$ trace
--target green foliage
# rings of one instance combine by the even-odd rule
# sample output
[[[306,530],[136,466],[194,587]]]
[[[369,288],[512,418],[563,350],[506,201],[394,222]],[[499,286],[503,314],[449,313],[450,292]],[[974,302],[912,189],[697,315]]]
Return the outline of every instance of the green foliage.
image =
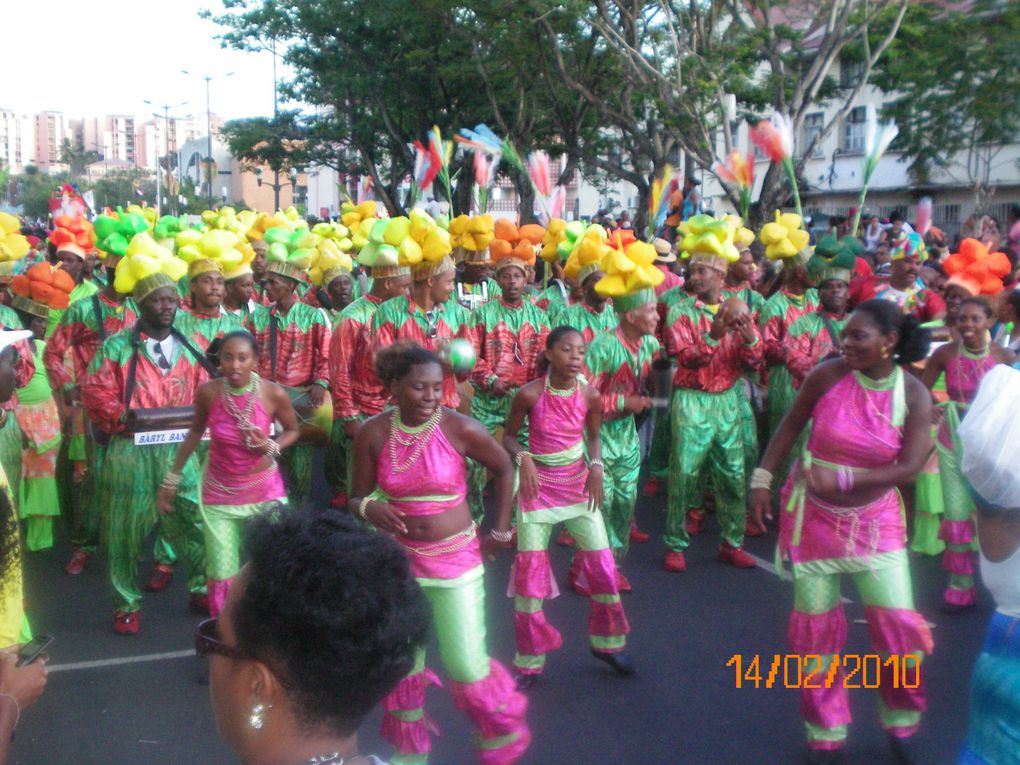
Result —
[[[155,180],[149,172],[139,168],[134,169],[114,170],[90,184],[93,191],[96,209],[101,210],[105,207],[116,208],[119,204],[124,206],[145,200],[150,204],[154,204],[156,188]]]

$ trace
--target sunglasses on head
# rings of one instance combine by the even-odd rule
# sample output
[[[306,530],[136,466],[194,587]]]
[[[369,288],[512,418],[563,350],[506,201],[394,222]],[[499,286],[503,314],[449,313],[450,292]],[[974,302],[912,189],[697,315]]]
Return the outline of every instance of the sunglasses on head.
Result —
[[[207,657],[213,653],[233,660],[244,660],[252,658],[239,648],[228,645],[221,640],[218,630],[218,618],[214,617],[203,621],[197,626],[195,634],[195,646],[196,654],[200,657]]]

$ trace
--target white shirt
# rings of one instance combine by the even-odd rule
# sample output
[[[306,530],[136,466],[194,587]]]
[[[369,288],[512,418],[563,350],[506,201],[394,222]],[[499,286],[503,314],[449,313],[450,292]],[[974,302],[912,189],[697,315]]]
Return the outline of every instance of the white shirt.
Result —
[[[158,341],[151,338],[145,337],[144,342],[146,350],[150,358],[156,365],[164,376],[169,372],[173,365],[173,357],[176,351],[177,341],[172,334],[162,340]],[[159,354],[157,350],[157,346],[162,350],[162,354],[167,360],[169,367],[165,369],[160,366],[159,361]]]

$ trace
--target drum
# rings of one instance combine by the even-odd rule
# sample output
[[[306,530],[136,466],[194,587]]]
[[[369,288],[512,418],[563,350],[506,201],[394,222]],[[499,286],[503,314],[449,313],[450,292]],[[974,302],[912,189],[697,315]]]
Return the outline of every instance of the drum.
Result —
[[[331,438],[333,423],[333,410],[331,397],[328,391],[325,391],[323,402],[318,408],[313,408],[308,402],[308,387],[299,388],[281,385],[288,394],[298,420],[300,435],[298,443],[308,444],[323,447],[329,444]]]

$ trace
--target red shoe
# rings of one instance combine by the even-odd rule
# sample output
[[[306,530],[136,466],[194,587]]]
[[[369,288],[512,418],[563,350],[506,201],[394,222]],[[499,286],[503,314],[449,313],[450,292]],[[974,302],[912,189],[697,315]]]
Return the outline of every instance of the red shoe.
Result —
[[[745,528],[744,537],[758,537],[766,535],[766,531],[757,526],[749,517],[745,523]]]
[[[560,546],[571,547],[575,547],[575,541],[571,534],[564,528],[559,533],[556,539],[556,544]]]
[[[740,547],[733,547],[724,542],[720,547],[717,556],[718,561],[731,565],[738,568],[754,568],[757,564],[754,558]]]
[[[578,577],[580,570],[580,564],[579,559],[575,557],[572,561],[568,571],[567,582],[568,586],[577,594],[586,597],[591,595],[590,589],[585,585],[581,585],[578,581]]]
[[[653,497],[657,496],[661,493],[663,484],[661,479],[654,477],[649,477],[642,490],[642,495],[646,497]]]
[[[632,586],[621,570],[617,569],[617,587],[619,593],[630,593],[634,590]]]
[[[92,554],[83,550],[78,547],[73,547],[72,552],[72,557],[65,567],[65,572],[70,575],[78,575],[82,573],[92,556]]]
[[[670,572],[679,573],[686,571],[686,564],[684,552],[672,551],[668,551],[665,556],[664,563],[665,569]]]
[[[174,572],[174,568],[161,564],[157,564],[152,571],[148,580],[144,586],[144,590],[151,592],[159,592],[166,588],[172,581]]]
[[[199,593],[192,593],[189,597],[188,607],[191,612],[205,616],[210,616],[209,600],[207,595]]]
[[[644,543],[650,540],[650,534],[639,529],[636,524],[632,524],[630,529],[629,536],[631,542],[640,543]]]
[[[140,612],[131,612],[115,611],[113,621],[113,631],[117,634],[123,636],[132,636],[138,634],[139,628]]]
[[[348,503],[348,496],[346,492],[341,491],[334,495],[331,500],[331,507],[338,509],[342,509],[346,507]]]
[[[687,513],[685,523],[687,534],[691,537],[697,536],[701,531],[705,516],[705,512],[698,510],[692,510]]]

